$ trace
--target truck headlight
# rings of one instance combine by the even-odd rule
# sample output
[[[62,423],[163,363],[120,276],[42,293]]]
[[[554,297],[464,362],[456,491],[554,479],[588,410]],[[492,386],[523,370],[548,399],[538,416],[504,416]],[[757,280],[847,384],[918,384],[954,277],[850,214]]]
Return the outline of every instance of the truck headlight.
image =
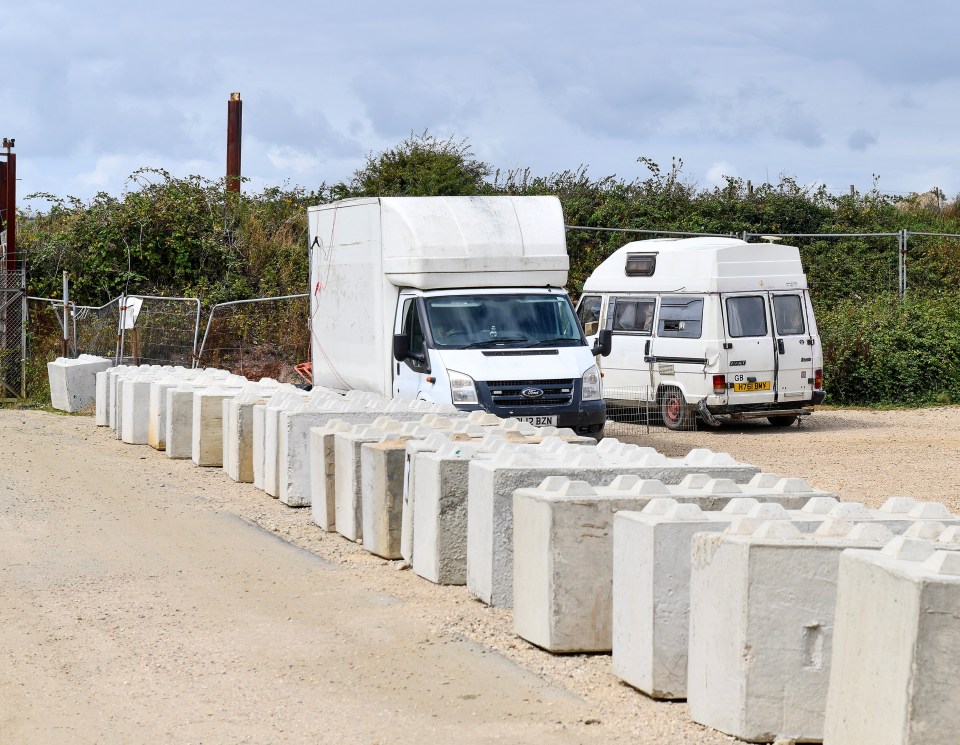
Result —
[[[478,404],[478,397],[475,382],[470,376],[453,370],[448,370],[450,385],[452,403],[456,405]]]
[[[587,401],[600,399],[602,395],[601,375],[596,365],[594,365],[585,372],[582,378],[582,400]]]

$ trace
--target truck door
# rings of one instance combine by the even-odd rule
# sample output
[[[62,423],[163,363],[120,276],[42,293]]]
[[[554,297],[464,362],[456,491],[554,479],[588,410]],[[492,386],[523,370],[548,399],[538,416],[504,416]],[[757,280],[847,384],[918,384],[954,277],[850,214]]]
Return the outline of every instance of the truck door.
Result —
[[[774,321],[775,341],[777,357],[776,386],[777,398],[780,403],[801,400],[809,400],[812,395],[814,372],[812,334],[806,322],[810,310],[806,307],[807,299],[803,292],[770,292]]]
[[[393,360],[394,369],[393,392],[395,397],[417,399],[422,386],[429,371],[428,354],[425,343],[421,318],[416,296],[401,296],[399,305],[400,309],[395,333],[407,335],[408,339],[408,347],[411,353],[422,357],[422,362],[414,357],[403,361]]]
[[[722,296],[727,338],[729,371],[727,384],[732,383],[732,388],[728,388],[728,401],[731,406],[768,403],[777,401],[776,371],[778,362],[771,320],[769,292],[759,292],[749,294],[727,295]]]

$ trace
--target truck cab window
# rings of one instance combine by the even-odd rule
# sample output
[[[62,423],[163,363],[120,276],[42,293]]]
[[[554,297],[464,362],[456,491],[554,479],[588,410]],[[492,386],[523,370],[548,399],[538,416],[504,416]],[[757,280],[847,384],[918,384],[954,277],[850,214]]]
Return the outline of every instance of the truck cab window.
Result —
[[[728,322],[728,330],[731,337],[758,337],[767,335],[766,305],[762,296],[729,297],[726,302]]]
[[[422,355],[425,353],[424,346],[424,338],[417,306],[415,299],[409,299],[405,302],[404,319],[404,334],[408,337],[410,352],[417,355]]]
[[[612,330],[616,332],[627,332],[648,334],[652,332],[655,303],[653,300],[635,300],[617,299],[614,306]]]
[[[577,310],[577,314],[580,320],[585,336],[593,336],[599,331],[599,321],[601,306],[601,296],[584,296],[581,300]]]
[[[700,338],[702,333],[703,309],[703,298],[684,296],[664,296],[661,301],[657,333],[659,337],[693,338]]]
[[[778,336],[802,335],[805,333],[805,326],[801,298],[797,295],[774,295],[773,302]]]

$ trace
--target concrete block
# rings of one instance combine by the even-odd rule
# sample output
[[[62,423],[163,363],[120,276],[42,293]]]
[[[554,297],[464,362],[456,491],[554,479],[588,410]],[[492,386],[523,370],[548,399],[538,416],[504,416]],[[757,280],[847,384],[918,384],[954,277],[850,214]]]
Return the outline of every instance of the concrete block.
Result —
[[[402,425],[399,421],[384,417],[377,420],[374,425],[356,425],[352,431],[334,433],[334,474],[335,524],[337,532],[346,538],[355,541],[362,538],[362,502],[361,445],[399,437],[399,431]]]
[[[956,742],[960,728],[960,688],[956,680],[956,662],[960,655],[960,553],[934,549],[936,544],[925,543],[906,547],[902,541],[881,551],[844,550],[840,562],[831,671],[824,726],[824,745],[948,745]]]
[[[362,538],[364,548],[370,552],[387,559],[401,559],[400,550],[404,483],[407,442],[415,438],[425,438],[435,431],[430,426],[419,425],[412,429],[404,428],[398,438],[360,445]]]
[[[616,676],[654,698],[681,699],[686,698],[688,637],[690,596],[691,546],[693,536],[698,533],[723,531],[742,514],[741,508],[757,502],[751,498],[732,504],[729,512],[702,511],[694,505],[681,504],[673,499],[653,499],[639,512],[620,511],[614,516],[613,549],[612,668]]]
[[[613,518],[617,510],[635,510],[645,506],[649,498],[631,495],[628,490],[602,494],[588,483],[557,476],[545,479],[537,488],[520,488],[513,492],[513,569],[514,631],[523,638],[551,652],[608,652],[612,645],[612,614]],[[694,505],[683,505],[674,509],[701,511]]]
[[[722,534],[700,533],[693,537],[687,698],[691,717],[696,722],[751,742],[772,742],[778,738],[817,742],[823,738],[824,710],[830,667],[839,555],[846,548],[880,549],[892,536],[882,525],[859,525],[873,534],[867,538],[862,531],[843,538],[802,535],[790,521],[763,522],[752,534],[736,525]]]
[[[703,451],[690,451],[695,455],[680,459],[667,458],[650,449],[604,440],[594,447],[582,447],[556,442],[547,437],[539,446],[522,446],[518,452],[505,454],[500,458],[471,463],[469,478],[468,520],[468,559],[467,586],[470,593],[490,605],[511,607],[513,591],[513,491],[519,488],[535,487],[545,478],[556,475],[586,481],[593,485],[608,483],[618,475],[632,475],[676,485],[691,473],[702,473],[711,478],[727,478],[747,482],[760,470],[753,466],[738,463],[727,455]]]
[[[191,453],[193,462],[200,467],[223,467],[224,437],[223,402],[238,395],[242,389],[216,385],[195,391],[193,399],[193,419]]]
[[[111,360],[98,356],[83,354],[75,358],[59,358],[47,364],[48,376],[52,408],[68,412],[85,412],[96,407],[97,395],[97,373],[104,372],[114,365]]]
[[[404,477],[401,525],[401,544],[400,549],[401,557],[412,566],[414,553],[414,508],[416,488],[415,479],[415,462],[419,453],[434,452],[452,439],[463,441],[470,441],[470,436],[465,434],[457,435],[448,430],[439,430],[423,440],[416,440],[408,441],[405,445]]]
[[[224,410],[224,450],[223,455],[224,469],[230,478],[241,483],[253,483],[253,410],[255,405],[266,403],[280,385],[272,379],[263,379],[257,383],[246,387],[235,397],[227,399],[223,402]]]
[[[122,386],[120,419],[122,423],[120,428],[122,441],[128,444],[147,444],[149,419],[150,387],[155,377],[148,372],[137,376],[124,379],[120,384]]]
[[[172,459],[191,459],[193,452],[193,399],[195,391],[200,389],[190,386],[183,385],[175,388],[168,388],[166,392],[165,421],[165,454]]]
[[[291,385],[281,385],[265,406],[254,405],[254,485],[263,490],[270,496],[279,496],[278,478],[279,468],[278,433],[279,414],[281,410],[294,408],[309,398],[307,393]]]
[[[346,432],[353,431],[355,425],[339,419],[331,419],[322,427],[318,427],[310,429],[311,516],[312,522],[330,533],[336,530],[335,469],[334,436],[337,432]]]
[[[414,459],[416,493],[413,514],[413,534],[415,538],[412,567],[416,574],[436,584],[461,585],[466,584],[467,522],[467,507],[470,460],[476,457],[487,457],[491,455],[466,442],[449,441],[433,452],[420,451]]]
[[[167,390],[178,387],[198,378],[202,371],[198,370],[188,370],[184,368],[175,368],[152,381],[150,387],[147,444],[157,450],[166,450],[166,412]]]
[[[97,372],[95,378],[96,382],[95,395],[95,422],[97,426],[110,426],[110,406],[111,398],[110,373],[116,371],[117,367],[111,367],[104,371]]]

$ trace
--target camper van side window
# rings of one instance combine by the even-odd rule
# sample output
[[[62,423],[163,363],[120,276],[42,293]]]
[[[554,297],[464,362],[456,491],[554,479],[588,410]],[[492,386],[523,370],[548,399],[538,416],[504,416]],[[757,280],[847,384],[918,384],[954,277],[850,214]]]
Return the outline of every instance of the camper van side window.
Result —
[[[658,336],[665,337],[692,338],[700,338],[702,331],[703,305],[703,299],[686,296],[675,296],[671,297],[662,297],[658,325]]]
[[[652,330],[655,305],[653,300],[631,300],[619,298],[615,300],[613,311],[613,320],[611,328],[615,332],[650,334]]]
[[[763,296],[729,297],[726,302],[727,307],[728,329],[731,337],[758,337],[767,335],[766,308]]]
[[[585,336],[594,336],[598,331],[601,306],[601,296],[583,296],[577,309],[577,313]]]
[[[625,276],[639,276],[646,277],[653,276],[656,266],[656,253],[629,253],[626,258],[625,267]]]
[[[775,295],[773,301],[778,336],[802,335],[806,332],[800,295]]]

